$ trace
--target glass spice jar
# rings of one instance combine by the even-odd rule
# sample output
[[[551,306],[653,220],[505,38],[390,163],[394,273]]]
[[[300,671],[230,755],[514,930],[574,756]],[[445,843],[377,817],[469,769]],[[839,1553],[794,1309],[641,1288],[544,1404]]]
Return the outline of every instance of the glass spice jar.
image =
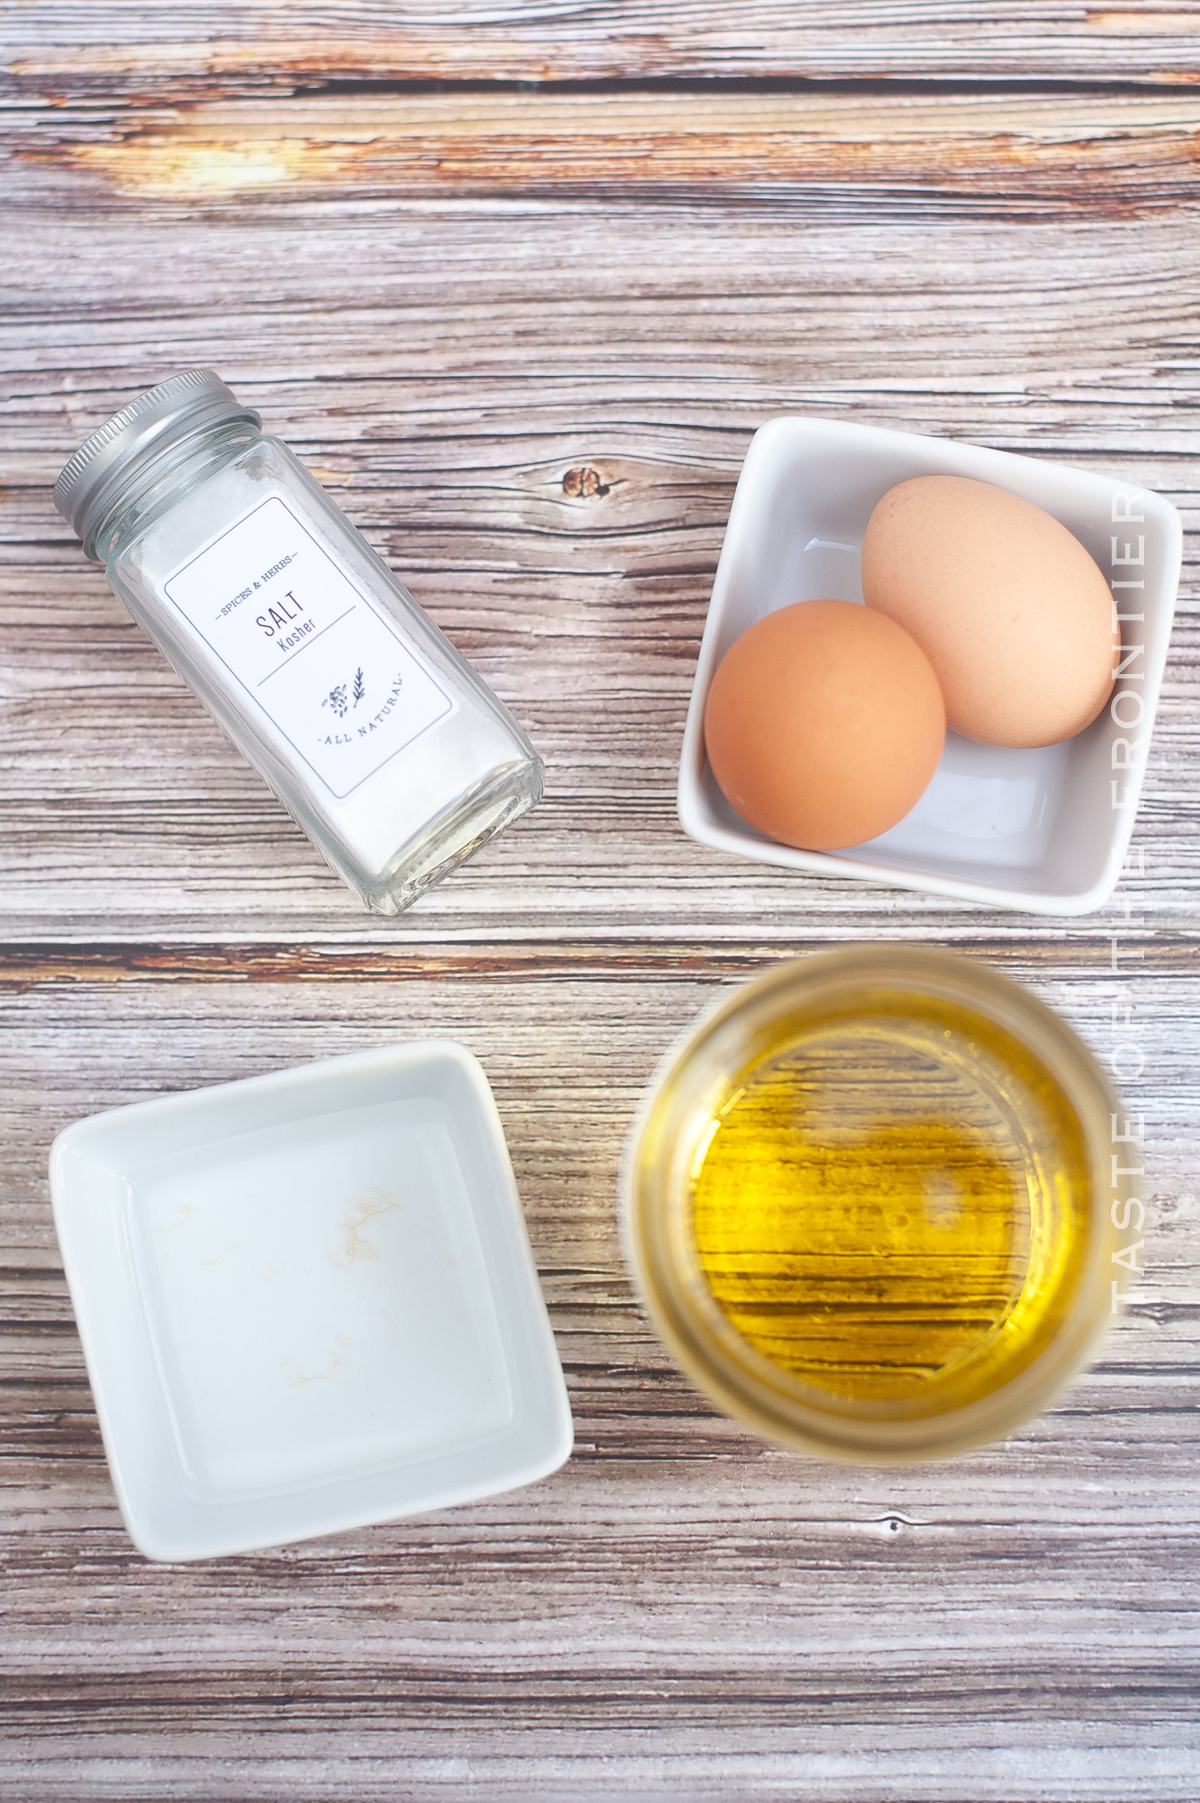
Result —
[[[397,914],[540,799],[543,763],[508,711],[440,632],[284,443],[261,432],[261,420],[211,371],[193,368],[140,395],[89,438],[61,471],[53,496],[92,560],[103,562],[112,589],[343,879],[375,913]]]

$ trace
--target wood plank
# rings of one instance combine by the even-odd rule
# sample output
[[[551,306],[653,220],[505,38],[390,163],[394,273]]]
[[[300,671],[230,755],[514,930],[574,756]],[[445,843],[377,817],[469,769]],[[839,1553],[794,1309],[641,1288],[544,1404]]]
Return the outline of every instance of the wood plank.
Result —
[[[449,93],[207,104],[107,118],[57,105],[10,112],[9,144],[17,158],[59,175],[36,185],[34,195],[63,209],[95,205],[99,192],[212,207],[249,195],[272,201],[328,195],[342,205],[363,199],[486,196],[666,200],[858,196],[882,205],[923,192],[925,208],[984,207],[1008,217],[1093,213],[1108,217],[1194,205],[1200,188],[1200,100],[1182,88],[1168,97],[1129,94],[1092,96],[777,94]]]
[[[88,222],[30,216],[11,246],[9,279],[24,299],[0,334],[10,397],[0,417],[7,487],[0,501],[8,863],[0,894],[8,939],[371,940],[378,944],[600,936],[719,942],[887,932],[1025,934],[1026,922],[872,886],[792,878],[696,848],[676,826],[672,791],[696,649],[738,466],[755,425],[777,413],[801,412],[945,434],[1118,472],[1165,493],[1182,509],[1189,536],[1182,603],[1140,827],[1148,905],[1191,919],[1197,872],[1196,452],[1198,241],[1191,219],[1033,223],[884,219],[866,204],[846,224],[798,220],[790,208],[576,210],[561,206],[370,209],[350,217],[298,202],[294,211],[236,225],[149,213]],[[87,566],[49,499],[53,476],[84,435],[143,385],[197,361],[215,365],[307,460],[376,547],[532,730],[551,771],[546,802],[400,923],[363,916]],[[569,477],[584,468],[603,474],[591,493]],[[1061,929],[1064,938],[1102,934],[1098,921]]]
[[[884,8],[872,0],[725,0],[688,0],[667,10],[655,0],[609,0],[583,7],[570,0],[465,0],[446,15],[406,0],[293,0],[284,26],[277,7],[242,7],[229,0],[183,0],[166,11],[149,10],[138,0],[25,0],[10,28],[12,73],[35,92],[188,99],[200,94],[286,91],[322,83],[353,81],[641,81],[661,79],[998,79],[1131,82],[1194,82],[1200,69],[1200,10],[1193,0],[1141,0],[1110,6],[1055,0],[992,0],[984,14],[967,0],[893,0]]]
[[[1124,992],[1143,1010],[1148,1069],[1130,1096],[1145,1101],[1154,1211],[1142,1297],[1059,1407],[1000,1445],[941,1466],[889,1472],[840,1469],[767,1448],[715,1416],[674,1370],[631,1304],[612,1220],[617,1158],[637,1092],[665,1043],[731,974],[660,968],[652,950],[644,968],[420,969],[337,982],[64,981],[59,971],[0,1002],[8,1058],[0,1092],[7,1154],[0,1182],[6,1273],[0,1428],[0,1545],[6,1584],[0,1784],[23,1798],[372,1799],[391,1796],[609,1799],[616,1783],[635,1795],[734,1799],[776,1788],[846,1803],[893,1797],[1188,1800],[1196,1763],[1195,1391],[1200,1223],[1193,1164],[1196,1070],[1174,1022],[1197,1011],[1197,976],[1138,976]],[[77,1115],[160,1092],[425,1033],[456,1036],[481,1056],[496,1091],[576,1411],[578,1452],[549,1482],[498,1500],[313,1544],[190,1568],[149,1567],[133,1554],[117,1520],[49,1221],[44,1162],[51,1135]],[[1080,967],[1058,970],[1014,946],[1011,964],[1104,1052],[1112,1043],[1111,980]]]
[[[527,1803],[534,1796],[558,1803],[610,1803],[614,1790],[644,1798],[736,1803],[803,1783],[804,1795],[824,1803],[891,1803],[898,1793],[950,1802],[965,1794],[982,1803],[1035,1803],[1051,1794],[1082,1803],[1121,1796],[1121,1803],[1191,1803],[1196,1755],[1189,1735],[1158,1731],[1149,1750],[1138,1718],[1116,1730],[1070,1713],[1075,1699],[1062,1694],[1063,1721],[1044,1718],[1038,1727],[986,1726],[984,1749],[973,1744],[980,1730],[955,1724],[951,1705],[913,1712],[919,1726],[860,1728],[845,1736],[813,1725],[828,1709],[827,1692],[818,1692],[805,1710],[774,1735],[788,1743],[784,1751],[763,1753],[764,1730],[756,1724],[732,1733],[718,1754],[703,1752],[703,1735],[680,1725],[666,1737],[622,1724],[609,1736],[573,1732],[570,1765],[553,1751],[562,1733],[522,1737],[526,1752],[495,1752],[485,1729],[457,1741],[429,1733],[416,1757],[405,1737],[366,1732],[357,1741],[352,1763],[336,1759],[337,1743],[319,1733],[273,1734],[259,1761],[200,1732],[181,1739],[170,1756],[146,1757],[136,1741],[122,1749],[125,1757],[85,1763],[71,1758],[67,1739],[54,1760],[21,1762],[13,1774],[30,1798],[80,1803],[82,1782],[95,1803],[188,1798],[201,1803],[243,1803],[251,1781],[256,1799],[319,1799],[332,1803],[388,1803],[399,1780],[411,1799]],[[879,1685],[905,1689],[904,1670],[880,1674]],[[286,1684],[271,1691],[281,1715],[291,1699]],[[496,1686],[492,1719],[505,1713],[505,1688]],[[1045,1674],[1032,1665],[1027,1687],[1038,1687]],[[658,1671],[635,1681],[643,1690],[657,1681]],[[1113,1702],[1124,1705],[1128,1692],[1116,1687]],[[1019,1688],[1015,1676],[1002,1695]]]
[[[578,977],[665,974],[731,982],[752,975],[774,961],[821,949],[823,938],[797,939],[785,947],[743,936],[728,943],[643,942],[597,937],[571,944],[568,940],[497,942],[477,947],[407,945],[394,950],[367,941],[325,944],[134,944],[111,940],[98,944],[8,944],[0,964],[0,991],[23,992],[43,984],[269,982],[335,983],[482,976]],[[1031,977],[1067,980],[1078,973],[1097,980],[1114,972],[1111,934],[1119,933],[1117,963],[1121,976],[1130,976],[1121,961],[1136,957],[1138,978],[1193,973],[1195,933],[1131,919],[1094,937],[1069,940],[1032,921],[1018,939],[998,939],[986,919],[966,924],[954,938],[956,951],[986,957],[990,963],[1024,981]]]
[[[720,1803],[777,1795],[830,1803],[1194,1803],[1200,1748],[1196,1719],[1197,1022],[1197,474],[1196,0],[1108,9],[1041,0],[828,3],[463,0],[450,17],[398,0],[298,0],[250,8],[223,0],[35,0],[12,10],[0,115],[8,172],[0,401],[0,948],[0,1573],[0,1792],[34,1803],[140,1799],[608,1803],[614,1795]],[[1147,1128],[1149,1273],[1096,1363],[1055,1409],[1001,1445],[931,1469],[845,1471],[764,1447],[715,1415],[674,1369],[633,1304],[615,1238],[616,1163],[639,1090],[665,1046],[714,993],[792,950],[880,935],[952,943],[1032,984],[1122,1075]],[[548,1483],[476,1507],[199,1568],[148,1567],[120,1529],[50,1219],[44,1169],[52,1135],[73,1118],[140,1097],[423,1034],[455,1036],[480,1055],[495,1087],[577,1416],[577,1453]],[[1043,922],[868,886],[794,879],[701,851],[674,822],[674,772],[699,632],[737,470],[753,427],[780,411],[898,425],[1121,472],[1175,499],[1189,529],[1185,588],[1131,871],[1110,908],[1082,922]],[[128,621],[51,509],[49,483],[78,440],[139,388],[192,362],[214,363],[290,441],[533,732],[551,767],[545,804],[399,923],[363,915]]]

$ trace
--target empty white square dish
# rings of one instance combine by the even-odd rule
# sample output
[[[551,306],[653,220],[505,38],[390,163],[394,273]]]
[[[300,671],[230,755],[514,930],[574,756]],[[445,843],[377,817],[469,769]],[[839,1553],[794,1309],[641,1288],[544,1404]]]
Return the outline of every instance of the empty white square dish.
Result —
[[[755,434],[740,474],[713,588],[684,737],[677,805],[684,830],[705,845],[794,870],[887,882],[970,901],[1059,915],[1079,915],[1101,906],[1118,881],[1131,833],[1167,654],[1181,562],[1182,525],[1171,503],[1140,487],[1071,467],[945,440],[819,419],[780,418]],[[823,597],[862,602],[860,547],[876,502],[896,483],[926,474],[954,474],[994,484],[1037,504],[1075,534],[1103,570],[1127,585],[1116,592],[1123,623],[1122,671],[1111,703],[1091,726],[1071,741],[1037,750],[1010,750],[948,734],[942,761],[922,799],[890,832],[846,852],[810,852],[778,844],[743,821],[719,791],[704,754],[703,719],[709,684],[726,650],[758,619],[795,602]],[[1143,539],[1143,563],[1111,565]]]
[[[117,1496],[132,1539],[151,1558],[177,1561],[245,1551],[481,1498],[547,1476],[568,1457],[573,1439],[569,1404],[495,1105],[481,1066],[458,1044],[439,1041],[393,1046],[114,1110],[75,1124],[57,1138],[50,1159],[55,1221]]]

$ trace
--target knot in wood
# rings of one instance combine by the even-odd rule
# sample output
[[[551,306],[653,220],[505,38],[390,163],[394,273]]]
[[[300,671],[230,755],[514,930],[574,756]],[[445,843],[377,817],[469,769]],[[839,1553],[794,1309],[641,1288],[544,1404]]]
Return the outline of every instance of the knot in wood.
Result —
[[[562,487],[564,494],[571,498],[580,498],[589,499],[595,496],[605,496],[609,491],[609,485],[603,482],[601,475],[595,468],[587,466],[569,468],[562,480]]]

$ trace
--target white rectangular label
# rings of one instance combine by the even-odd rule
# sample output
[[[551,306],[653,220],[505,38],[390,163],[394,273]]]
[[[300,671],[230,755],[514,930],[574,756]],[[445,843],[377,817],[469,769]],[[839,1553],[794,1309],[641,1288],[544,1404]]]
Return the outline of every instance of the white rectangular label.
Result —
[[[368,601],[281,498],[273,495],[250,510],[164,583],[165,592],[235,678],[332,793],[343,799],[435,722],[450,714],[454,705],[387,618]]]

